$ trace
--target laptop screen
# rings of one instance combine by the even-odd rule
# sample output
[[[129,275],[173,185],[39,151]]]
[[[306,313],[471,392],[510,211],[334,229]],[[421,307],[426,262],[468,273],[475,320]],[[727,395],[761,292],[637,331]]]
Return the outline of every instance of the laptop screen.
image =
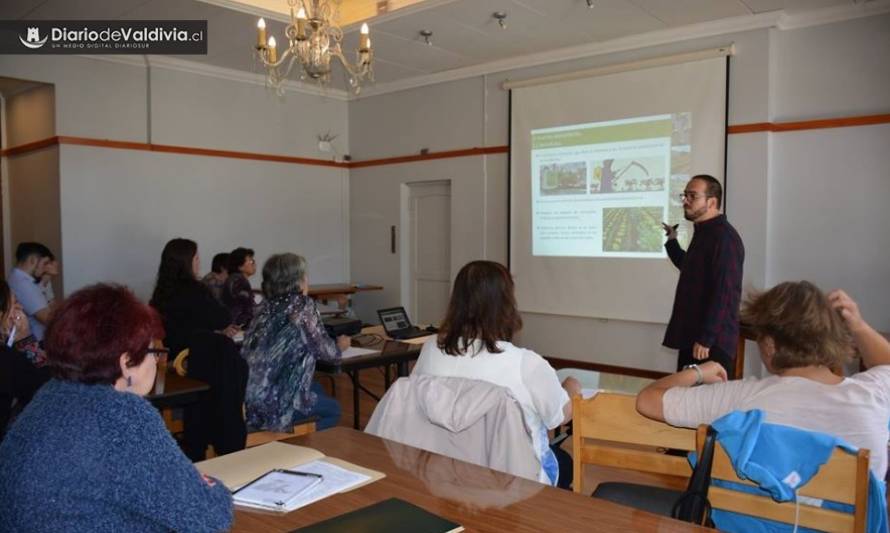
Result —
[[[410,321],[404,308],[393,308],[379,311],[379,315],[384,328],[387,332],[391,332],[400,330],[411,327]]]

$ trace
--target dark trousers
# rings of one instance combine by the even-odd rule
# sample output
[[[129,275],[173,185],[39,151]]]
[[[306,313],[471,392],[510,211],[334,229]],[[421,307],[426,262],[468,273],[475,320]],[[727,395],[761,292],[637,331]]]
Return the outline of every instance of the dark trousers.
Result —
[[[559,445],[551,446],[551,448],[557,460],[559,473],[557,487],[562,489],[571,490],[573,479],[573,460],[570,454],[564,450]]]
[[[734,370],[735,366],[734,355],[729,355],[717,346],[712,346],[709,351],[709,358],[702,360],[697,360],[692,357],[692,347],[685,349],[679,350],[678,355],[677,371],[681,371],[684,366],[692,364],[700,364],[709,361],[714,361],[720,364],[726,371],[729,379],[734,379]]]

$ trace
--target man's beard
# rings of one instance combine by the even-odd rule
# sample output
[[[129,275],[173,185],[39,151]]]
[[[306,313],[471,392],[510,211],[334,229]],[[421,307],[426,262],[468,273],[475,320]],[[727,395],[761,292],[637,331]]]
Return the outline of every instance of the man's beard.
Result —
[[[707,212],[707,207],[705,206],[696,211],[690,212],[686,209],[684,209],[684,217],[686,220],[694,222],[695,220],[699,218]]]

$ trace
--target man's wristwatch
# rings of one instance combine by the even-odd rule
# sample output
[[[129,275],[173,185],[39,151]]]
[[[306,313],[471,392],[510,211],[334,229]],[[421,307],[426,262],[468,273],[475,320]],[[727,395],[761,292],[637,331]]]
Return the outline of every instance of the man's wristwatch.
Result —
[[[697,386],[703,384],[704,378],[703,374],[698,364],[690,364],[683,367],[683,370],[690,369],[694,369],[697,375],[696,380],[693,386]]]

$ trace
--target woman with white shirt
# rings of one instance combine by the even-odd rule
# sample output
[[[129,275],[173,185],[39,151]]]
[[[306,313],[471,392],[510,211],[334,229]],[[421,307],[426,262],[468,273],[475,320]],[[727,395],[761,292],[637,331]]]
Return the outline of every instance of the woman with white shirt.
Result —
[[[573,378],[568,378],[561,384],[549,363],[535,352],[514,345],[510,342],[522,325],[516,305],[512,278],[504,266],[490,261],[474,261],[463,267],[456,278],[446,316],[437,338],[425,343],[413,371],[420,374],[481,380],[509,389],[521,407],[528,427],[531,431],[533,444],[547,478],[562,488],[570,488],[573,463],[567,453],[557,447],[549,448],[547,431],[570,421],[572,417],[571,394],[580,394],[580,384]]]
[[[754,329],[764,365],[772,375],[766,378],[726,381],[726,373],[719,364],[707,362],[655,381],[637,396],[637,410],[645,416],[677,426],[694,428],[701,424],[708,424],[732,411],[763,410],[767,422],[838,436],[850,444],[871,450],[870,467],[879,479],[884,479],[888,464],[886,450],[890,417],[890,343],[863,320],[855,302],[843,291],[837,290],[825,296],[812,282],[785,282],[764,293],[747,299],[740,318]],[[852,352],[855,343],[867,370],[847,377],[842,376],[841,368]]]

